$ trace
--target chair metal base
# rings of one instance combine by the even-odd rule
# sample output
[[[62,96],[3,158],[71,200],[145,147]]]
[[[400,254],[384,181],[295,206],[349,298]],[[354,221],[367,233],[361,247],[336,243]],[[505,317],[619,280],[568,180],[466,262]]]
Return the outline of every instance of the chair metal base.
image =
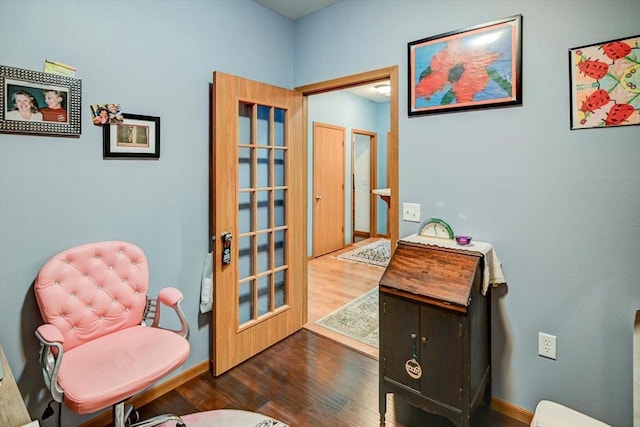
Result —
[[[113,427],[152,427],[170,421],[176,421],[176,427],[185,427],[186,425],[180,417],[172,414],[165,414],[161,415],[131,424],[126,424],[129,418],[134,409],[132,405],[125,406],[124,402],[121,402],[113,406]]]

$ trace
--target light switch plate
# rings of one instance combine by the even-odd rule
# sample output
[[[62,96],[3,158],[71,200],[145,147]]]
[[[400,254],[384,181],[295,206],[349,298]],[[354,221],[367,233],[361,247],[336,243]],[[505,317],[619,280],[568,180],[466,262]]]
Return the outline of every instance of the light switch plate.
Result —
[[[412,203],[403,203],[402,218],[405,221],[416,222],[420,222],[420,204]]]

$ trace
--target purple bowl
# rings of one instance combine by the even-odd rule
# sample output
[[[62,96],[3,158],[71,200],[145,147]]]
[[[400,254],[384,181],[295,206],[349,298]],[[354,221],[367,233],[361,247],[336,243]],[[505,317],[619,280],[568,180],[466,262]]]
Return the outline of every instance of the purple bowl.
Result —
[[[460,235],[462,236],[455,236],[456,242],[460,245],[468,245],[471,243],[472,237],[470,236],[466,236]]]

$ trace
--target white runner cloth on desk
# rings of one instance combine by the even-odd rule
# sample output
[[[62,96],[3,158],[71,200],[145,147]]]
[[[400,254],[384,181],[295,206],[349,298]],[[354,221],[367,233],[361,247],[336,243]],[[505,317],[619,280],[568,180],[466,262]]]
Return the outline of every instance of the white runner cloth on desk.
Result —
[[[421,244],[429,246],[434,246],[465,251],[478,252],[483,254],[484,267],[483,272],[482,294],[485,296],[490,283],[495,287],[501,284],[506,284],[506,279],[503,272],[501,263],[492,245],[489,243],[477,241],[472,241],[471,244],[464,246],[457,244],[455,240],[433,238],[413,234],[399,239],[402,241]]]

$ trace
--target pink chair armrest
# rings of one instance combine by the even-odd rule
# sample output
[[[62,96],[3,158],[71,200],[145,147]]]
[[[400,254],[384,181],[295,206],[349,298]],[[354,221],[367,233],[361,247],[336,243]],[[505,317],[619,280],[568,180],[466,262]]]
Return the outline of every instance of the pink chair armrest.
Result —
[[[37,332],[43,340],[49,343],[57,343],[64,344],[64,338],[62,334],[58,328],[51,324],[44,324],[37,328]]]
[[[41,344],[40,359],[40,363],[45,383],[55,401],[62,402],[64,393],[57,383],[58,373],[60,368],[64,350],[63,349],[64,337],[62,333],[58,328],[51,324],[44,324],[37,328],[35,334]]]
[[[181,325],[181,330],[171,330],[177,333],[181,336],[188,339],[189,333],[189,327],[185,316],[180,306],[180,303],[183,299],[183,294],[179,289],[172,287],[168,287],[160,290],[157,300],[149,300],[152,301],[159,302],[163,305],[170,307],[174,310],[178,317]],[[150,327],[160,327],[159,323],[160,321],[160,305],[152,303],[151,306],[155,306],[153,321]]]
[[[172,287],[169,287],[161,289],[158,295],[158,300],[163,304],[170,307],[175,305],[183,299],[183,294],[179,289]]]

